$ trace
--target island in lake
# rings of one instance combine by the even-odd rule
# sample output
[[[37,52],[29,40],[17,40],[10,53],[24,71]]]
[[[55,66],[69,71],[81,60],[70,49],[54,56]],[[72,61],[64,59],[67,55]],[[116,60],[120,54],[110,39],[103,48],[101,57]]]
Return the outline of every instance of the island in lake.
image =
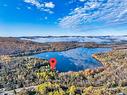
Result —
[[[0,37],[0,95],[118,95],[126,95],[127,93],[127,40],[127,36],[35,36],[31,37]],[[50,68],[49,61],[50,58],[57,58],[57,63],[56,68],[53,72]]]

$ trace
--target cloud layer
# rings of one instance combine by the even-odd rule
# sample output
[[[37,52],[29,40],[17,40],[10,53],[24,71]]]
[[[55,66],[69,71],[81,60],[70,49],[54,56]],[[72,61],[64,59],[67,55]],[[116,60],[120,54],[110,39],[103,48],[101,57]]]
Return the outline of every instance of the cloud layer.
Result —
[[[37,8],[41,10],[49,13],[53,13],[54,12],[50,10],[55,7],[55,4],[52,2],[40,2],[37,0],[24,0],[24,2],[32,5],[37,7]]]
[[[69,13],[69,15],[64,17],[60,20],[59,25],[64,28],[87,28],[87,26],[92,25],[90,26],[96,27],[97,24],[99,26],[110,25],[122,24],[127,23],[127,0],[78,0],[83,3],[84,3],[84,6],[81,6],[76,8]]]

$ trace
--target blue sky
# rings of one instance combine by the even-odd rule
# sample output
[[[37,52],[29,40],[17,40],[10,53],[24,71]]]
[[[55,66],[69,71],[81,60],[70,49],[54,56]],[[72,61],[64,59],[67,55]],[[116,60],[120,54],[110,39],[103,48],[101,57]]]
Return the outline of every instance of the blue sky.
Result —
[[[32,36],[59,35],[85,35],[127,35],[127,0],[12,0],[0,0],[0,36]]]

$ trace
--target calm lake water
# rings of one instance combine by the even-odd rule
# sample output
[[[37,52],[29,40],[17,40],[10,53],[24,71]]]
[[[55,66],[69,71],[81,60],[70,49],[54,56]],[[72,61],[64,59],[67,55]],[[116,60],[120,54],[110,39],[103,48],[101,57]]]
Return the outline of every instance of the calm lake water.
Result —
[[[103,65],[98,61],[96,59],[92,58],[92,54],[98,53],[102,53],[107,52],[113,50],[110,48],[74,48],[76,49],[66,50],[68,51],[56,52],[47,52],[39,54],[36,54],[35,57],[49,60],[51,58],[55,58],[57,59],[57,63],[56,68],[59,72],[76,71],[78,71],[90,68],[93,69],[97,68],[98,67]]]

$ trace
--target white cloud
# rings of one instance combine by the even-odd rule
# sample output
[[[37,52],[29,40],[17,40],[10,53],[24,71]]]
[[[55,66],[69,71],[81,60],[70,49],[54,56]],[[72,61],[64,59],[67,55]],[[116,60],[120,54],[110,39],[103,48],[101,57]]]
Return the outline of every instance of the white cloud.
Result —
[[[43,11],[47,12],[51,14],[53,13],[51,9],[55,7],[55,4],[52,2],[39,2],[39,0],[24,0],[24,2],[32,5],[37,7],[39,9]]]
[[[31,10],[31,7],[27,7],[27,9]]]
[[[42,9],[42,10],[51,14],[55,13],[49,9]]]
[[[64,17],[60,20],[59,25],[64,28],[87,28],[89,26],[93,26],[93,27],[95,26],[96,28],[96,24],[105,25],[111,25],[127,23],[127,0],[97,0],[99,1],[95,0],[90,0],[86,2],[85,1],[84,6],[75,8],[75,9],[70,12],[69,15]]]
[[[87,0],[78,0],[81,2],[85,2]]]
[[[24,2],[31,4],[39,8],[43,8],[44,6],[44,4],[39,2],[38,0],[24,0]]]
[[[46,2],[45,5],[45,7],[50,8],[54,8],[55,6],[56,5],[52,2]]]

